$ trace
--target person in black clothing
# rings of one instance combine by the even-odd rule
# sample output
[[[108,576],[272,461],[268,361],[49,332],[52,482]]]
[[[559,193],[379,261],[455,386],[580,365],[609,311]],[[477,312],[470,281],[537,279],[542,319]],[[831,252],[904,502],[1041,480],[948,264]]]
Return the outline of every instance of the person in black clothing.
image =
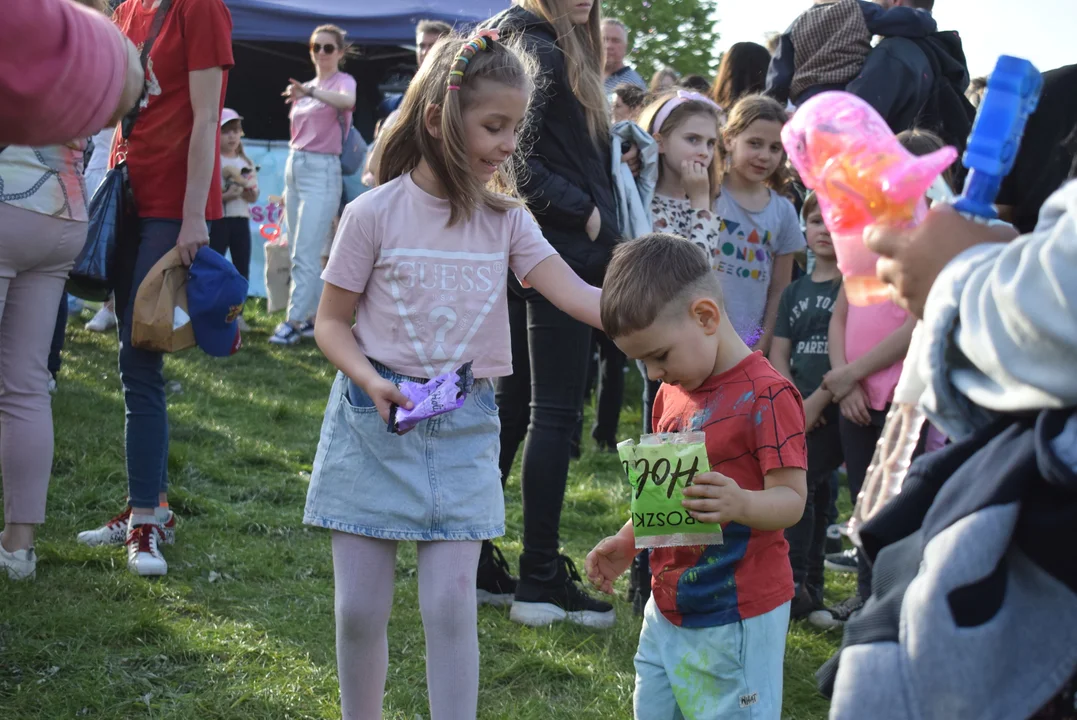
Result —
[[[922,38],[886,37],[868,55],[860,74],[846,86],[847,91],[862,98],[876,109],[895,133],[915,128],[936,132],[946,143],[964,150],[976,111],[964,94],[969,85],[970,79],[960,37],[956,31],[939,31]],[[888,7],[900,5],[931,11],[935,0],[885,0],[879,4]]]
[[[997,200],[1001,217],[1009,221],[1023,234],[1031,233],[1035,229],[1041,207],[1066,179],[1075,156],[1074,143],[1067,142],[1067,137],[1077,139],[1077,63],[1043,73],[1043,88],[1037,108],[1029,118],[1013,168],[1001,185]]]
[[[570,446],[581,415],[591,341],[591,329],[568,316],[531,289],[523,288],[512,279],[509,301],[513,374],[499,381],[497,399],[501,411],[501,475],[506,478],[525,435],[521,481],[523,500],[523,550],[511,619],[529,625],[542,625],[565,619],[592,627],[610,627],[616,619],[611,605],[588,596],[575,584],[581,580],[571,560],[560,554],[558,532],[570,458]],[[498,28],[504,41],[521,41],[540,63],[544,83],[533,100],[529,136],[524,141],[531,149],[522,176],[521,190],[549,242],[585,281],[599,286],[619,233],[609,159],[609,110],[602,82],[602,43],[599,1],[584,6],[576,0],[521,0],[485,24]],[[512,584],[499,553],[488,544],[481,557],[477,582],[480,591],[502,599]]]

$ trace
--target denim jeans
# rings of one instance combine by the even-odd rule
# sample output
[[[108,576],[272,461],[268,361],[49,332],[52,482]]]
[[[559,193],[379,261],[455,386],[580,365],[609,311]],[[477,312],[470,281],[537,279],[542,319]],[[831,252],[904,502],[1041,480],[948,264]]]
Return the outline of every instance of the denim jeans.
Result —
[[[116,313],[119,320],[119,368],[125,406],[125,440],[129,503],[132,507],[153,508],[159,504],[159,494],[167,490],[167,473],[169,442],[169,426],[167,413],[163,354],[137,348],[131,344],[131,334],[134,300],[138,288],[152,267],[175,246],[181,227],[181,220],[143,218],[139,222],[139,242],[117,280],[115,293]]]
[[[521,479],[523,506],[523,553],[521,557],[521,577],[527,576],[525,570],[555,560],[559,553],[559,526],[570,458],[570,446],[582,412],[588,357],[591,345],[591,329],[558,309],[538,293],[525,291],[526,300],[511,290],[508,295],[513,374],[498,381],[497,396],[502,426],[500,467],[503,479],[508,475],[520,444],[526,435]]]
[[[830,496],[830,487],[835,471],[844,462],[838,417],[840,413],[837,405],[830,405],[824,415],[826,423],[808,434],[806,439],[808,460],[806,504],[801,519],[793,526],[786,529],[785,533],[789,546],[789,558],[792,569],[794,582],[798,587],[805,585],[813,600],[821,604],[823,596],[825,548]]]
[[[287,312],[288,323],[300,323],[313,319],[318,307],[322,288],[321,273],[321,260],[342,195],[340,156],[292,150],[285,167],[285,208],[292,265],[291,295]]]

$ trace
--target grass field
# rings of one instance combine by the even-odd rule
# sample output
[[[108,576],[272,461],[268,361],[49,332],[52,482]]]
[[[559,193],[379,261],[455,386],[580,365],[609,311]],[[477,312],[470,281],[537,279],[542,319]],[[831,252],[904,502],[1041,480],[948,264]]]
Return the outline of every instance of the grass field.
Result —
[[[55,720],[63,718],[339,718],[332,609],[332,571],[328,533],[302,526],[301,513],[332,371],[312,344],[277,350],[265,342],[276,321],[263,313],[264,303],[252,302],[248,318],[254,328],[239,356],[220,362],[193,350],[170,359],[165,370],[171,386],[170,503],[180,519],[177,545],[164,547],[170,574],[156,581],[130,575],[121,548],[84,548],[75,542],[76,531],[97,526],[122,509],[125,490],[123,415],[114,336],[86,333],[79,318],[71,318],[59,393],[55,396],[56,454],[46,524],[38,533],[38,580],[19,584],[0,579],[0,718]],[[621,599],[614,631],[601,632],[566,626],[533,630],[509,622],[507,610],[484,608],[479,613],[481,664],[480,717],[592,720],[631,717],[632,663],[640,622]],[[403,545],[398,560],[385,717],[406,720],[429,717],[425,690],[424,645],[417,600],[414,546]],[[627,497],[613,456],[587,452],[572,468],[562,524],[563,546],[579,565],[596,540],[617,529],[627,512]],[[826,718],[827,702],[816,693],[813,672],[835,649],[841,637],[797,622],[790,633],[786,658],[784,717],[794,720]],[[508,534],[500,543],[514,568],[520,550],[521,512],[518,475],[513,474],[506,493]],[[639,434],[638,380],[631,374],[621,436]],[[854,589],[850,579],[828,575],[830,599],[841,599]]]

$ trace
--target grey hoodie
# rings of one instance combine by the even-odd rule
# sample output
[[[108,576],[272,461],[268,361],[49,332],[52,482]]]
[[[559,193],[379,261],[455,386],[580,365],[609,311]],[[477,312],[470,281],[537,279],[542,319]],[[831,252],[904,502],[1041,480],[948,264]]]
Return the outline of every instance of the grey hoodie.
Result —
[[[969,249],[952,260],[935,281],[925,306],[924,321],[926,340],[916,361],[922,377],[932,378],[922,402],[931,420],[952,438],[961,438],[990,421],[994,414],[1077,406],[1077,180],[1072,180],[1051,196],[1042,210],[1036,230],[1007,244],[982,244]]]

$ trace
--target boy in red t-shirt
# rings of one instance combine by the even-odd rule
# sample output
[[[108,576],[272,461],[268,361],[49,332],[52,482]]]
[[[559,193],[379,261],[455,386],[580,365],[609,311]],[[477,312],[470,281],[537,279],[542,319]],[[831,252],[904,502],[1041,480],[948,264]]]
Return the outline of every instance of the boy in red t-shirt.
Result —
[[[652,588],[636,657],[635,719],[640,720],[675,717],[696,718],[742,717],[747,709],[753,718],[780,718],[784,648],[794,590],[784,530],[800,520],[806,498],[804,412],[799,392],[758,353],[751,352],[726,319],[721,286],[704,253],[691,242],[672,235],[652,234],[617,247],[607,270],[601,304],[602,322],[607,333],[628,357],[645,362],[649,377],[663,383],[654,405],[655,432],[704,431],[712,472],[700,474],[685,491],[684,507],[699,522],[721,522],[725,541],[721,545],[659,548],[651,550]],[[612,593],[612,582],[628,568],[636,550],[630,521],[616,535],[601,541],[586,559],[587,576],[598,589]]]

